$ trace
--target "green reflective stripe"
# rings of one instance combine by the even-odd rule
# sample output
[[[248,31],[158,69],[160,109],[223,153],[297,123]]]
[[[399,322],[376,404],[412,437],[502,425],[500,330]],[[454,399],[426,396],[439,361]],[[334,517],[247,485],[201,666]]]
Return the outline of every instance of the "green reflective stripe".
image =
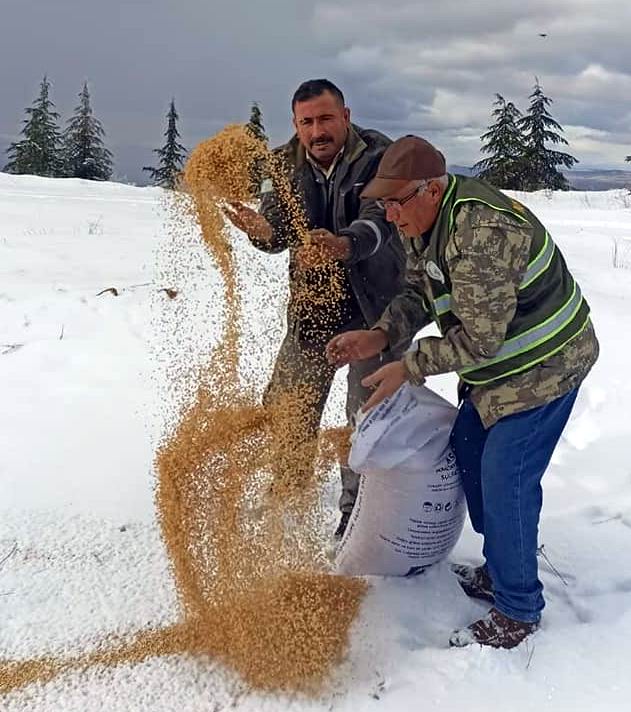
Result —
[[[528,223],[528,219],[514,211],[494,205],[488,202],[478,198],[463,198],[455,201],[452,207],[449,218],[449,232],[451,232],[454,221],[454,212],[457,205],[461,203],[470,202],[475,202],[484,204],[499,212],[508,213],[522,222]]]
[[[590,322],[590,317],[588,313],[583,324],[575,333],[562,343],[555,348],[538,357],[507,372],[501,374],[501,376],[495,376],[491,378],[482,380],[475,380],[465,376],[460,373],[462,380],[471,385],[483,385],[491,382],[499,378],[503,379],[507,377],[524,371],[551,357],[560,351],[569,343],[583,332]]]
[[[451,309],[451,294],[446,294],[438,298],[433,301],[434,309],[436,315],[439,316],[450,311]]]
[[[547,270],[553,258],[556,246],[546,230],[544,244],[539,253],[528,266],[519,288],[520,290],[526,288]]]
[[[573,292],[569,300],[554,314],[543,322],[525,332],[505,341],[495,357],[481,362],[471,367],[460,370],[463,374],[479,370],[533,349],[552,338],[571,322],[580,308],[583,299],[579,286],[574,282]]]

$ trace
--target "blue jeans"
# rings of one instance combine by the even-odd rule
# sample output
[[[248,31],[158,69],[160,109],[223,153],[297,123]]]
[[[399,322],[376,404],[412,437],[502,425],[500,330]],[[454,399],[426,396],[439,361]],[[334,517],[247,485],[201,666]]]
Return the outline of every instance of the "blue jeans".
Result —
[[[502,418],[489,428],[485,429],[475,408],[469,399],[465,399],[460,408],[451,437],[459,465],[470,517],[473,529],[484,536],[483,552],[494,587],[495,607],[510,618],[527,622],[538,622],[545,604],[542,594],[543,587],[538,578],[537,553],[538,524],[542,505],[541,479],[549,463],[555,447],[569,417],[578,392],[577,388],[545,405]]]

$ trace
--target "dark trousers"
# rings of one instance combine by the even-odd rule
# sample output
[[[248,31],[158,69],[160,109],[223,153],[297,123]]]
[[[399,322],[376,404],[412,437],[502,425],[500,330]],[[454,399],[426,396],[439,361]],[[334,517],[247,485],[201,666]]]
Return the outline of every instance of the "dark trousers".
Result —
[[[578,392],[577,388],[547,404],[503,418],[486,430],[470,400],[464,399],[451,435],[459,465],[470,517],[473,529],[484,536],[483,552],[494,587],[496,608],[512,619],[529,622],[538,622],[544,605],[543,587],[538,577],[537,554],[538,525],[542,504],[541,480],[568,419]]]
[[[303,387],[313,396],[308,399],[309,418],[306,426],[309,431],[306,435],[316,437],[321,418],[331,387],[337,369],[327,363],[324,352],[324,345],[316,346],[300,339],[290,330],[285,336],[276,360],[272,377],[264,397],[264,402],[269,402],[275,394]],[[348,424],[353,426],[355,415],[361,406],[369,397],[371,390],[361,385],[361,380],[378,369],[388,358],[377,357],[350,364],[348,372],[347,381],[346,416]],[[339,507],[342,512],[351,512],[356,499],[360,476],[347,466],[341,466],[342,492],[339,501]],[[367,328],[362,324],[348,326],[355,329]]]

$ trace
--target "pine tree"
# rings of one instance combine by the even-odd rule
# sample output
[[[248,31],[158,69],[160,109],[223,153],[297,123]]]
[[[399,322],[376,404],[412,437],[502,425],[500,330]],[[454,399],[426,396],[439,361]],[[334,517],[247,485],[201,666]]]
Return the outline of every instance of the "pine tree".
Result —
[[[79,95],[80,103],[75,109],[74,115],[69,119],[67,127],[63,135],[64,170],[67,176],[92,180],[108,180],[112,173],[112,154],[103,144],[104,130],[99,120],[94,117],[91,106],[88,85],[86,81]]]
[[[7,150],[9,161],[3,169],[8,172],[18,174],[30,174],[51,177],[56,177],[63,174],[63,166],[61,152],[61,138],[58,123],[59,115],[54,109],[54,105],[49,96],[51,84],[45,75],[40,85],[40,92],[32,107],[25,109],[27,115],[21,133],[24,138],[17,142],[12,143]]]
[[[526,138],[527,147],[524,158],[526,171],[523,188],[527,190],[537,190],[546,188],[568,190],[570,186],[566,178],[556,167],[560,165],[570,168],[579,160],[569,154],[546,148],[546,143],[569,145],[567,140],[560,135],[564,131],[559,123],[553,119],[546,107],[553,101],[544,95],[542,88],[537,78],[536,83],[530,98],[531,102],[527,114],[519,120],[518,126]]]
[[[176,111],[174,99],[172,98],[167,116],[168,120],[167,129],[164,134],[166,142],[162,148],[153,150],[160,158],[158,168],[144,167],[143,170],[151,173],[152,184],[171,189],[175,189],[185,158],[186,150],[177,140],[180,136],[177,127],[177,121],[179,117]]]
[[[258,102],[253,102],[250,115],[250,119],[245,128],[256,138],[265,143],[268,141],[262,121],[262,114]],[[251,177],[250,188],[252,195],[258,195],[261,184],[265,176],[264,159],[254,159],[250,172]]]
[[[474,164],[474,168],[478,171],[478,175],[499,188],[508,189],[520,189],[522,185],[522,175],[524,171],[523,157],[525,150],[524,140],[518,125],[522,115],[518,108],[511,102],[507,102],[502,95],[496,94],[495,108],[491,113],[496,120],[481,137],[483,144],[481,151],[492,155]]]

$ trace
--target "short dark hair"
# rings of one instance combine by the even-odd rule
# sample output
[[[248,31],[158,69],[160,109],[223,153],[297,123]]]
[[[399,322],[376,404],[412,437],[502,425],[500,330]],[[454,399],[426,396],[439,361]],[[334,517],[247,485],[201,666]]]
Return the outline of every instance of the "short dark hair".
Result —
[[[336,97],[344,107],[345,101],[342,91],[333,83],[327,79],[312,79],[302,83],[294,93],[291,106],[293,112],[296,103],[304,101],[320,96],[327,91]]]

